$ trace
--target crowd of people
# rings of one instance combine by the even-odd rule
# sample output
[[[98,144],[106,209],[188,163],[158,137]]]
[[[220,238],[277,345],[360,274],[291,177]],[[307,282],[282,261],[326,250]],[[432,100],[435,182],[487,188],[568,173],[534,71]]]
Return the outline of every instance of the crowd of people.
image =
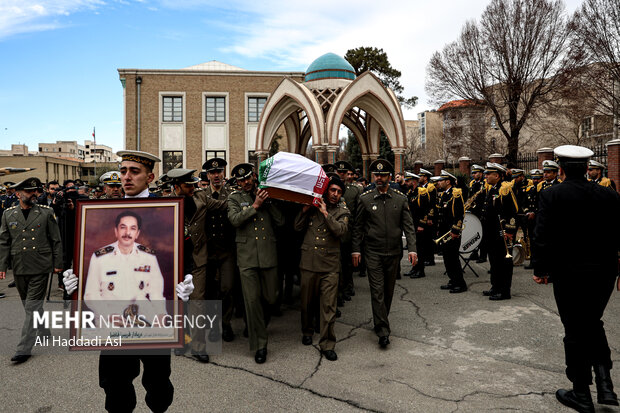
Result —
[[[65,273],[59,281],[67,299],[77,287],[77,277],[71,272],[76,201],[80,199],[113,199],[164,196],[184,198],[184,268],[188,278],[177,286],[177,296],[189,302],[189,312],[199,314],[204,300],[221,300],[222,316],[221,329],[191,328],[184,349],[174,349],[177,355],[188,353],[199,362],[209,363],[205,340],[233,341],[236,337],[230,322],[235,314],[242,317],[256,364],[267,361],[269,319],[280,314],[281,303],[292,301],[293,285],[300,284],[301,318],[301,343],[311,345],[317,332],[320,351],[327,360],[337,360],[334,322],[355,294],[354,274],[368,279],[375,332],[381,349],[389,346],[390,329],[389,316],[396,280],[403,276],[425,278],[425,268],[435,265],[435,255],[442,254],[448,281],[440,288],[454,295],[468,291],[461,264],[460,239],[466,212],[475,214],[482,222],[483,240],[473,259],[490,262],[491,288],[482,293],[494,301],[511,299],[513,263],[511,253],[518,231],[533,254],[530,264],[536,283],[554,283],[558,305],[566,331],[567,374],[575,386],[574,391],[562,393],[562,403],[589,407],[585,364],[595,369],[600,401],[618,404],[609,375],[611,363],[601,319],[609,294],[602,305],[600,296],[608,293],[609,282],[592,289],[590,302],[598,302],[597,311],[577,313],[566,301],[573,288],[548,260],[556,254],[553,231],[559,231],[550,210],[565,201],[553,187],[569,188],[568,182],[577,182],[582,195],[591,192],[605,212],[617,215],[618,198],[613,182],[604,176],[605,166],[590,159],[591,153],[556,149],[557,161],[544,161],[542,170],[527,171],[490,162],[472,167],[472,180],[464,185],[454,174],[444,170],[437,176],[422,168],[418,173],[396,171],[390,162],[381,158],[370,163],[371,184],[346,160],[322,166],[329,179],[323,197],[308,206],[270,198],[268,190],[259,188],[255,165],[244,163],[233,166],[229,180],[225,176],[227,162],[219,157],[207,160],[197,177],[194,169],[174,168],[155,180],[152,170],[159,158],[141,151],[121,151],[121,170],[106,172],[95,189],[80,181],[49,182],[45,187],[37,178],[6,184],[6,193],[0,199],[3,214],[0,235],[0,277],[4,277],[10,264],[22,300],[32,297],[42,300],[48,272]],[[104,351],[100,360],[100,384],[106,392],[106,408],[111,411],[136,405],[132,380],[139,374],[139,362],[144,363],[147,403],[152,411],[165,411],[172,401],[173,386],[170,382],[170,352],[134,357],[129,369],[118,352]],[[20,241],[20,232],[29,229],[29,211],[42,211],[48,225],[40,240],[50,246],[49,262],[26,269],[14,244],[22,242],[26,251],[36,239]],[[13,362],[21,363],[29,359],[35,334],[50,334],[26,328]],[[596,334],[599,358],[586,357],[591,346],[583,341],[582,334]],[[582,271],[610,271],[609,257],[605,256],[606,266],[586,265]],[[404,249],[411,266],[410,272],[400,275]],[[617,266],[618,241],[606,253],[614,252]],[[28,316],[41,308],[25,308]],[[116,367],[126,372],[119,381]]]

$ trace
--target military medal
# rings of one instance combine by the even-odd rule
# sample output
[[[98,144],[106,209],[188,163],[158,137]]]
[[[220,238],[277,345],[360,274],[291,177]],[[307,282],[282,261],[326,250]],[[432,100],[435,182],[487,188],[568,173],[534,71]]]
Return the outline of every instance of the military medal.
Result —
[[[107,285],[109,286],[107,287],[109,291],[113,291],[115,287],[114,288],[114,284],[115,283],[111,282]]]
[[[142,289],[140,290],[144,289],[144,283],[142,280],[139,285],[139,289]]]
[[[373,205],[372,208],[372,210],[377,210],[377,206],[375,205]]]

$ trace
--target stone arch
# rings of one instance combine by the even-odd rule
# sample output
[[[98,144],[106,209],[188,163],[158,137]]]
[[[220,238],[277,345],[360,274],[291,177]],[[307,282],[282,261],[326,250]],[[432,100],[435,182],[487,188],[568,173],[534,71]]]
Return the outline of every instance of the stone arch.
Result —
[[[287,77],[285,77],[268,99],[260,116],[256,139],[256,151],[264,153],[268,151],[272,140],[280,126],[284,122],[287,133],[291,132],[296,134],[294,143],[289,136],[289,147],[298,147],[300,130],[298,126],[293,128],[290,122],[295,122],[298,110],[302,110],[306,113],[314,145],[320,145],[323,137],[324,116],[322,111],[311,91],[302,85]]]
[[[393,148],[406,148],[406,136],[403,115],[400,105],[393,91],[385,87],[377,77],[370,72],[365,72],[354,80],[335,100],[327,116],[326,135],[330,144],[337,144],[339,127],[349,109],[356,106],[363,110],[378,123],[379,129],[384,131]],[[370,140],[378,139],[378,134],[367,132],[367,148],[378,147],[378,141],[373,145]]]

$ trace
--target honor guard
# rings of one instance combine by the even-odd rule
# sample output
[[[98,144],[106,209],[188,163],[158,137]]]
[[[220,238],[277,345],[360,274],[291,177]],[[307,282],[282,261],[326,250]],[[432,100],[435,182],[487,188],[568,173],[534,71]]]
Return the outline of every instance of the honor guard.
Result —
[[[422,252],[425,246],[422,242],[423,236],[422,234],[425,230],[426,224],[431,206],[430,196],[427,189],[419,186],[419,182],[420,176],[406,171],[405,176],[405,182],[409,189],[407,195],[409,206],[411,213],[414,226],[416,230],[416,244],[418,255],[423,256]],[[413,264],[410,272],[406,274],[412,278],[421,278],[425,277],[424,261],[420,258],[414,266]]]
[[[349,301],[355,294],[353,279],[353,269],[351,260],[352,234],[352,228],[354,225],[354,221],[351,221],[347,231],[341,239],[341,269],[339,285],[339,294],[344,300]],[[340,161],[336,163],[337,171],[341,181],[345,184],[345,189],[342,196],[345,202],[347,207],[351,214],[355,214],[362,189],[353,183],[354,168],[348,161]]]
[[[39,178],[29,178],[11,186],[12,191],[16,192],[19,203],[7,209],[1,217],[0,234],[0,279],[5,279],[10,259],[16,285],[26,314],[19,343],[15,354],[10,360],[16,364],[25,362],[30,358],[37,334],[49,336],[51,332],[41,327],[34,329],[33,324],[34,312],[40,313],[43,309],[43,302],[50,272],[62,272],[62,247],[59,228],[53,210],[49,207],[36,204],[36,189],[43,187]]]
[[[616,186],[614,182],[607,177],[604,176],[604,170],[607,168],[603,164],[594,160],[589,160],[588,165],[588,179],[593,182],[602,186],[606,187],[610,187],[616,191]]]
[[[390,177],[393,172],[393,167],[388,160],[379,159],[372,162],[369,168],[374,178],[376,187],[360,195],[353,235],[352,248],[352,257],[354,267],[359,264],[362,254],[365,256],[371,293],[374,328],[376,334],[379,338],[379,345],[385,349],[389,343],[390,327],[388,317],[392,301],[396,279],[400,271],[400,262],[402,255],[402,234],[404,230],[407,241],[408,258],[413,266],[417,260],[415,231],[407,199],[405,195],[389,186]],[[363,253],[361,247],[363,239],[366,244]]]
[[[337,359],[337,355],[335,351],[336,339],[334,326],[336,317],[338,282],[340,266],[340,258],[341,238],[347,234],[350,214],[348,209],[341,199],[342,194],[346,189],[346,185],[338,176],[332,175],[326,190],[318,207],[308,205],[303,208],[296,217],[294,226],[296,231],[304,231],[304,236],[300,263],[301,279],[301,309],[302,341],[303,345],[311,345],[315,327],[313,321],[317,306],[320,317],[320,333],[319,346],[322,353],[328,360],[333,361]]]
[[[146,316],[146,320],[152,323],[156,316],[162,317],[167,314],[163,293],[164,283],[162,275],[155,251],[148,247],[137,243],[142,225],[142,218],[136,213],[132,211],[124,211],[117,215],[114,225],[114,233],[117,241],[96,250],[91,256],[88,271],[84,300],[87,306],[98,315],[126,315],[128,307],[135,305],[139,308],[132,313]]]
[[[506,168],[499,164],[487,162],[486,166],[487,182],[490,186],[486,193],[482,217],[483,231],[486,235],[484,239],[486,243],[490,263],[491,279],[491,289],[483,292],[483,295],[488,296],[491,301],[511,299],[511,288],[513,268],[513,263],[511,253],[511,243],[516,231],[516,215],[518,211],[518,206],[516,198],[509,183],[503,181]]]
[[[562,181],[558,178],[559,166],[555,161],[549,160],[544,160],[543,163],[543,176],[544,180],[538,183],[537,188],[537,192],[541,193],[540,192],[545,189],[550,187],[561,183]]]
[[[235,229],[230,223],[226,209],[220,209],[207,212],[205,224],[205,231],[207,239],[207,249],[208,253],[207,266],[207,278],[215,286],[215,295],[212,299],[222,300],[222,339],[227,342],[234,340],[234,335],[231,325],[234,309],[233,293],[235,286],[235,282],[238,277],[236,269],[235,238]],[[202,166],[205,171],[209,185],[203,189],[206,195],[216,200],[227,201],[232,191],[224,183],[224,175],[227,162],[221,158],[210,158]]]
[[[530,174],[531,180],[528,180],[528,184],[525,189],[525,199],[522,212],[524,215],[524,228],[527,228],[527,237],[525,238],[529,244],[528,249],[530,253],[530,262],[524,266],[524,269],[533,269],[531,261],[531,252],[534,241],[534,232],[536,212],[537,211],[538,197],[537,186],[543,178],[543,171],[539,169],[531,169]]]
[[[614,289],[618,272],[618,260],[620,224],[620,197],[618,193],[588,182],[585,177],[587,161],[594,153],[588,148],[564,144],[554,150],[566,179],[562,184],[541,191],[537,218],[534,254],[534,280],[542,284],[547,276],[553,277],[553,291],[561,321],[564,327],[564,349],[567,377],[572,383],[572,390],[558,389],[555,397],[563,404],[580,412],[595,412],[590,389],[594,369],[598,403],[617,406],[618,402],[610,373],[612,366],[611,353],[601,318]],[[574,225],[580,217],[589,217],[586,225]]]
[[[277,207],[270,202],[268,192],[258,188],[253,164],[242,163],[234,167],[231,174],[236,179],[240,189],[230,194],[228,202],[228,217],[231,223],[236,229],[237,262],[239,269],[247,319],[250,349],[255,352],[255,361],[260,364],[265,362],[267,357],[267,325],[270,314],[270,307],[276,303],[278,290],[277,253],[274,227],[284,225],[284,217]]]
[[[484,167],[477,164],[474,164],[471,169],[472,179],[469,184],[468,200],[471,204],[469,211],[473,213],[476,217],[481,218],[485,195],[487,187],[488,186],[484,177]],[[487,254],[484,240],[480,243],[480,248],[471,254],[470,259],[474,260],[478,263],[483,263],[487,261]],[[472,201],[469,201],[472,197],[476,198]]]
[[[437,190],[434,183],[431,182],[432,174],[428,170],[421,168],[418,175],[420,176],[419,183],[419,187],[427,189],[430,199],[430,207],[425,225],[423,223],[424,231],[420,232],[421,238],[421,244],[425,246],[420,251],[421,255],[419,260],[423,260],[425,266],[431,266],[435,265],[435,260],[434,256],[435,246],[433,241],[437,233],[436,229],[437,199],[438,199]]]
[[[456,180],[455,176],[442,169],[438,183],[442,191],[438,204],[439,208],[439,234],[445,234],[441,239],[441,246],[443,254],[444,263],[449,280],[447,284],[441,286],[441,289],[448,290],[452,293],[459,293],[467,291],[467,286],[464,280],[459,258],[460,238],[463,225],[464,215],[464,202],[461,188],[455,188]]]
[[[110,171],[105,173],[100,177],[100,181],[103,185],[104,194],[101,199],[117,199],[122,198],[122,185],[120,177],[120,171]]]
[[[4,185],[6,188],[6,192],[0,199],[0,215],[5,210],[19,203],[17,196],[13,187],[15,183],[11,181],[4,181]]]

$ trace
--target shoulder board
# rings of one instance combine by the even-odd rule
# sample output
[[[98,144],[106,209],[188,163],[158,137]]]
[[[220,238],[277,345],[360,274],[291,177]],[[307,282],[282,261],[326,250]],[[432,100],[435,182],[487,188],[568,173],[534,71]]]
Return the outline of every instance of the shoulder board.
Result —
[[[534,184],[532,179],[527,179],[527,185],[529,186],[533,186]]]
[[[114,251],[114,247],[110,246],[107,246],[95,251],[94,254],[98,257],[109,253],[113,251]]]
[[[14,205],[14,206],[8,208],[7,211],[10,210],[17,208],[18,205]]]
[[[610,187],[611,185],[611,180],[609,178],[605,177],[603,177],[599,183],[599,185],[606,187]]]
[[[512,184],[507,182],[502,182],[501,186],[499,190],[499,194],[502,196],[505,196],[511,193]]]
[[[562,183],[564,181],[562,179],[558,178],[557,181],[558,183]]]
[[[155,255],[156,251],[152,249],[145,246],[139,244],[137,247],[140,250],[147,253]]]
[[[399,190],[397,189],[392,188],[394,192],[404,197],[406,197],[406,195]]]
[[[490,184],[486,182],[486,179],[484,185],[486,191],[488,191],[491,187],[492,189],[492,185],[490,185]]]
[[[229,194],[231,195],[240,193],[242,192],[238,190],[234,190]]]
[[[363,192],[360,196],[366,195],[373,192],[373,189]]]
[[[545,181],[542,181],[538,183],[536,187],[538,192],[540,192],[542,190],[543,182]]]
[[[434,191],[435,189],[435,185],[432,183],[430,183],[428,184],[426,189],[430,192]]]
[[[418,195],[427,195],[428,193],[428,192],[427,188],[418,187]]]
[[[38,206],[44,208],[49,209],[51,210],[52,208],[46,205],[43,205],[37,204]]]
[[[508,182],[504,181],[501,185],[503,186],[506,185],[510,187],[510,188],[514,188],[514,183],[516,182],[512,181]]]
[[[525,190],[526,192],[530,192],[534,187],[534,185],[533,184],[529,184],[526,188]]]
[[[456,197],[462,197],[462,189],[460,188],[454,188],[453,191],[453,196]]]

